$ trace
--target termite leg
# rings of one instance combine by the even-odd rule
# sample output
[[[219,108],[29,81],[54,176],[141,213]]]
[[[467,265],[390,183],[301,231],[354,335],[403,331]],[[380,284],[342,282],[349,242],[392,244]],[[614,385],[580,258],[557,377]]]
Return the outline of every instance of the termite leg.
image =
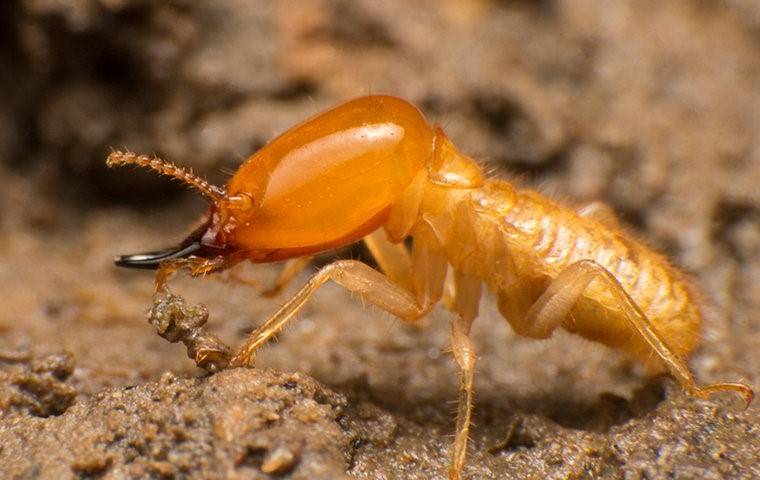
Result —
[[[436,236],[431,227],[424,223],[419,223],[414,230],[414,242],[412,248],[412,270],[413,274],[411,280],[419,304],[431,306],[439,301],[442,296],[448,268],[448,260],[440,245]]]
[[[231,269],[224,272],[220,275],[219,279],[225,282],[232,282],[236,283],[257,289],[262,288],[262,283],[254,278],[249,278],[240,274],[240,272],[235,269]]]
[[[412,255],[406,245],[402,242],[395,243],[390,240],[384,229],[379,229],[363,238],[365,245],[377,262],[380,269],[387,276],[395,283],[405,289],[416,293],[414,282],[414,278],[412,260]],[[426,325],[422,322],[416,322],[408,325],[421,329]]]
[[[329,280],[333,280],[351,292],[359,294],[363,299],[392,314],[406,321],[414,321],[425,315],[440,298],[447,266],[445,257],[428,235],[433,233],[423,229],[420,233],[420,241],[416,242],[412,255],[414,278],[420,285],[415,284],[415,293],[393,282],[390,278],[361,262],[349,260],[339,260],[322,268],[268,320],[251,334],[233,358],[231,364],[239,366],[252,366],[255,361],[255,351],[280,331],[287,322],[295,316],[317,289]]]
[[[359,294],[363,299],[404,320],[411,321],[418,319],[427,312],[428,308],[418,304],[412,293],[394,284],[385,276],[362,262],[349,260],[340,260],[324,267],[315,274],[302,289],[292,297],[271,317],[260,327],[254,331],[233,358],[231,364],[239,366],[252,366],[255,360],[255,351],[280,331],[287,322],[295,316],[317,289],[329,280],[333,280],[351,292]]]
[[[168,291],[166,286],[170,278],[179,271],[183,269],[189,270],[191,277],[199,276],[228,267],[228,264],[223,258],[219,257],[212,259],[207,259],[199,257],[190,257],[186,258],[174,259],[168,261],[162,262],[157,270],[154,282],[156,293]]]
[[[278,294],[302,271],[313,261],[313,256],[304,256],[287,260],[282,267],[276,279],[272,285],[264,288],[260,291],[260,295],[267,297],[272,297]],[[258,289],[262,288],[262,283],[254,278],[249,278],[242,275],[235,269],[224,271],[223,281],[228,281],[237,283]]]
[[[313,256],[303,256],[295,258],[286,261],[273,285],[261,292],[262,296],[268,297],[272,297],[278,294],[300,273],[310,265],[313,259]]]
[[[412,280],[413,276],[411,255],[406,246],[403,242],[398,243],[394,243],[389,240],[386,233],[383,229],[377,229],[376,231],[366,236],[363,240],[370,252],[377,262],[380,268],[391,280],[407,290],[413,291],[413,284]]]
[[[471,325],[478,312],[478,306],[481,294],[481,279],[457,272],[454,275],[455,290],[453,302],[453,309],[459,316],[452,322],[451,331],[451,350],[460,369],[459,394],[455,435],[449,472],[450,480],[459,480],[465,460],[470,427],[473,402],[473,391],[474,369],[476,361],[475,349],[469,336]]]
[[[643,312],[612,273],[597,263],[589,260],[583,260],[566,267],[549,286],[530,309],[525,319],[519,322],[521,330],[527,335],[539,338],[545,338],[567,317],[591,281],[595,279],[603,281],[617,300],[617,306],[622,309],[632,329],[654,350],[687,393],[704,399],[712,393],[722,391],[732,391],[741,395],[749,405],[753,397],[752,388],[740,383],[719,383],[698,387],[685,362],[671,351]]]

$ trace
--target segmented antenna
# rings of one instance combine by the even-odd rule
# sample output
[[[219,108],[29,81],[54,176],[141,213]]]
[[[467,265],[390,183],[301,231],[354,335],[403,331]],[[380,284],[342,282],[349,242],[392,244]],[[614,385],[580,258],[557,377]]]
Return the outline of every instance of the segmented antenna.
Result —
[[[226,192],[223,188],[210,184],[204,179],[196,175],[189,169],[184,169],[172,163],[156,157],[150,157],[146,155],[140,155],[130,152],[113,151],[108,157],[106,161],[107,166],[112,168],[118,166],[133,164],[156,171],[160,174],[172,177],[184,183],[193,187],[215,202],[222,202],[226,197]]]

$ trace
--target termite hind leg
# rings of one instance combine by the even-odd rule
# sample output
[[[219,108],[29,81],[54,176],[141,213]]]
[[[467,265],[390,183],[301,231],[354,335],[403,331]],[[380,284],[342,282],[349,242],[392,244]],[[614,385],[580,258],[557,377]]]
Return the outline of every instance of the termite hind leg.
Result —
[[[718,383],[701,386],[697,385],[694,378],[684,360],[677,355],[670,349],[643,312],[612,273],[594,262],[583,262],[578,262],[580,269],[592,271],[607,284],[616,297],[624,311],[631,326],[650,346],[666,365],[670,372],[678,381],[684,390],[691,395],[706,399],[712,394],[718,392],[734,392],[742,396],[748,407],[755,394],[749,386],[739,383]]]
[[[339,260],[322,268],[309,280],[305,286],[294,295],[271,317],[251,334],[232,359],[231,364],[235,366],[252,366],[255,361],[255,351],[280,331],[288,321],[292,319],[305,304],[318,288],[329,280],[333,280],[348,290],[359,295],[364,300],[404,320],[413,321],[426,314],[430,307],[419,304],[412,293],[392,282],[388,277],[359,261],[347,260]]]
[[[452,447],[451,460],[449,468],[449,476],[451,480],[459,480],[465,461],[470,428],[473,404],[473,385],[476,356],[474,347],[469,335],[471,325],[478,312],[478,305],[481,294],[481,280],[455,271],[455,290],[453,302],[453,309],[458,314],[451,327],[451,349],[460,370],[459,393],[454,443]]]
[[[754,392],[751,387],[745,384],[734,382],[721,382],[700,387],[696,387],[691,393],[700,398],[708,398],[712,393],[723,392],[734,392],[742,396],[745,402],[745,408],[749,406],[754,398]]]
[[[565,268],[553,281],[530,309],[524,320],[518,321],[519,333],[539,338],[546,338],[566,318],[592,280],[597,279],[605,283],[615,297],[618,307],[622,309],[630,326],[654,351],[687,393],[702,398],[719,391],[732,391],[742,395],[748,405],[753,397],[753,392],[747,385],[736,383],[718,383],[700,387],[696,385],[695,381],[685,362],[669,348],[641,309],[626,291],[613,274],[597,263],[590,260],[582,260]]]
[[[550,337],[554,330],[566,319],[586,288],[596,275],[593,270],[583,269],[577,262],[563,270],[547,287],[539,297],[527,310],[524,314],[511,316],[508,320],[518,334],[532,338],[543,339]]]

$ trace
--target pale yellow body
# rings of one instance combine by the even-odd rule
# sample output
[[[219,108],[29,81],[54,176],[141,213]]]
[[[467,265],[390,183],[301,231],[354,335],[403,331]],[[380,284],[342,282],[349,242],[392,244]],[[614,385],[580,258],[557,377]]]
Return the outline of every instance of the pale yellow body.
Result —
[[[451,326],[451,349],[461,370],[459,407],[449,477],[459,480],[464,465],[471,418],[475,349],[469,337],[470,326],[477,315],[483,283],[496,295],[499,310],[519,335],[546,339],[558,327],[630,353],[652,370],[667,368],[689,394],[702,397],[718,391],[736,391],[750,403],[753,390],[740,383],[721,383],[698,387],[684,360],[698,346],[701,318],[696,299],[683,275],[658,254],[622,230],[610,210],[597,204],[575,211],[531,190],[517,190],[510,182],[485,178],[477,163],[458,152],[440,129],[436,129],[433,152],[427,165],[391,206],[382,228],[363,238],[382,270],[383,274],[358,261],[340,260],[322,268],[266,322],[253,332],[232,360],[232,364],[251,365],[255,360],[255,351],[282,329],[320,286],[331,279],[375,305],[407,321],[417,321],[444,297],[446,279],[452,279],[445,305],[457,315]],[[278,289],[295,275],[290,262],[277,284]],[[412,252],[407,251],[403,239],[412,236]]]
[[[158,268],[155,285],[160,292],[173,272],[186,267],[196,276],[228,268],[242,261],[265,262],[289,259],[271,294],[278,291],[310,262],[308,255],[364,239],[383,273],[355,260],[338,260],[321,269],[250,336],[230,361],[230,365],[253,366],[256,352],[292,319],[319,287],[331,279],[370,303],[412,323],[423,316],[442,299],[455,316],[451,324],[451,350],[460,369],[460,399],[449,476],[459,480],[464,464],[471,417],[475,349],[468,335],[477,313],[484,283],[496,296],[499,310],[519,335],[545,339],[558,327],[627,352],[654,370],[666,367],[688,393],[702,398],[713,392],[733,391],[752,401],[752,388],[740,383],[719,383],[698,387],[685,361],[697,346],[702,322],[697,300],[684,276],[661,256],[621,229],[612,211],[597,203],[575,211],[531,190],[519,190],[506,181],[485,178],[477,163],[457,150],[440,128],[432,128],[414,106],[396,97],[372,96],[353,100],[321,114],[281,135],[246,161],[224,188],[216,187],[178,167],[158,159],[115,151],[109,156],[108,165],[138,164],[191,184],[212,200],[207,222],[174,249],[119,257],[116,264],[138,268]],[[216,349],[194,349],[197,364],[221,357]],[[414,241],[410,252],[403,243],[410,235]]]
[[[432,227],[453,269],[481,279],[496,294],[500,312],[520,334],[539,337],[548,336],[521,328],[529,311],[553,279],[569,266],[582,260],[592,260],[614,275],[626,291],[646,315],[658,333],[678,356],[686,357],[693,351],[699,340],[701,318],[694,294],[682,274],[668,264],[667,260],[624,232],[612,221],[605,222],[579,213],[531,190],[516,190],[510,183],[499,180],[485,180],[482,186],[469,189],[457,189],[428,185],[420,219]],[[642,338],[633,334],[625,312],[607,285],[599,281],[592,281],[560,326],[585,337],[628,352],[654,369],[662,364]]]

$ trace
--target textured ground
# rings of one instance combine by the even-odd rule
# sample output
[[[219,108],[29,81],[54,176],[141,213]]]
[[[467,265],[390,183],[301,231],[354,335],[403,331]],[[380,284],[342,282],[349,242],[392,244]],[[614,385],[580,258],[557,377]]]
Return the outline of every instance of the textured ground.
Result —
[[[233,370],[207,377],[187,359],[183,348],[158,338],[144,319],[153,292],[149,273],[114,269],[112,255],[166,246],[179,239],[205,206],[178,186],[135,171],[106,171],[102,162],[110,147],[156,152],[222,181],[250,152],[287,127],[343,99],[370,92],[396,93],[420,105],[431,120],[440,121],[461,149],[523,182],[570,201],[607,200],[641,235],[689,272],[706,295],[707,315],[703,346],[690,363],[701,381],[743,380],[760,389],[760,36],[760,8],[753,1],[476,1],[293,1],[9,0],[0,4],[0,398],[0,478],[128,478],[132,477],[356,479],[441,478],[453,429],[456,371],[446,347],[448,315],[436,310],[422,329],[410,329],[381,313],[369,311],[336,287],[325,287],[290,329],[259,355],[257,370]],[[487,298],[473,332],[479,351],[475,421],[467,478],[703,478],[760,478],[760,406],[742,410],[730,397],[708,402],[685,398],[670,379],[647,379],[621,355],[565,334],[540,343],[514,336]],[[262,299],[252,289],[215,280],[179,280],[175,291],[212,312],[209,327],[233,344],[286,298]],[[243,273],[267,281],[275,273],[271,267],[251,267]]]

